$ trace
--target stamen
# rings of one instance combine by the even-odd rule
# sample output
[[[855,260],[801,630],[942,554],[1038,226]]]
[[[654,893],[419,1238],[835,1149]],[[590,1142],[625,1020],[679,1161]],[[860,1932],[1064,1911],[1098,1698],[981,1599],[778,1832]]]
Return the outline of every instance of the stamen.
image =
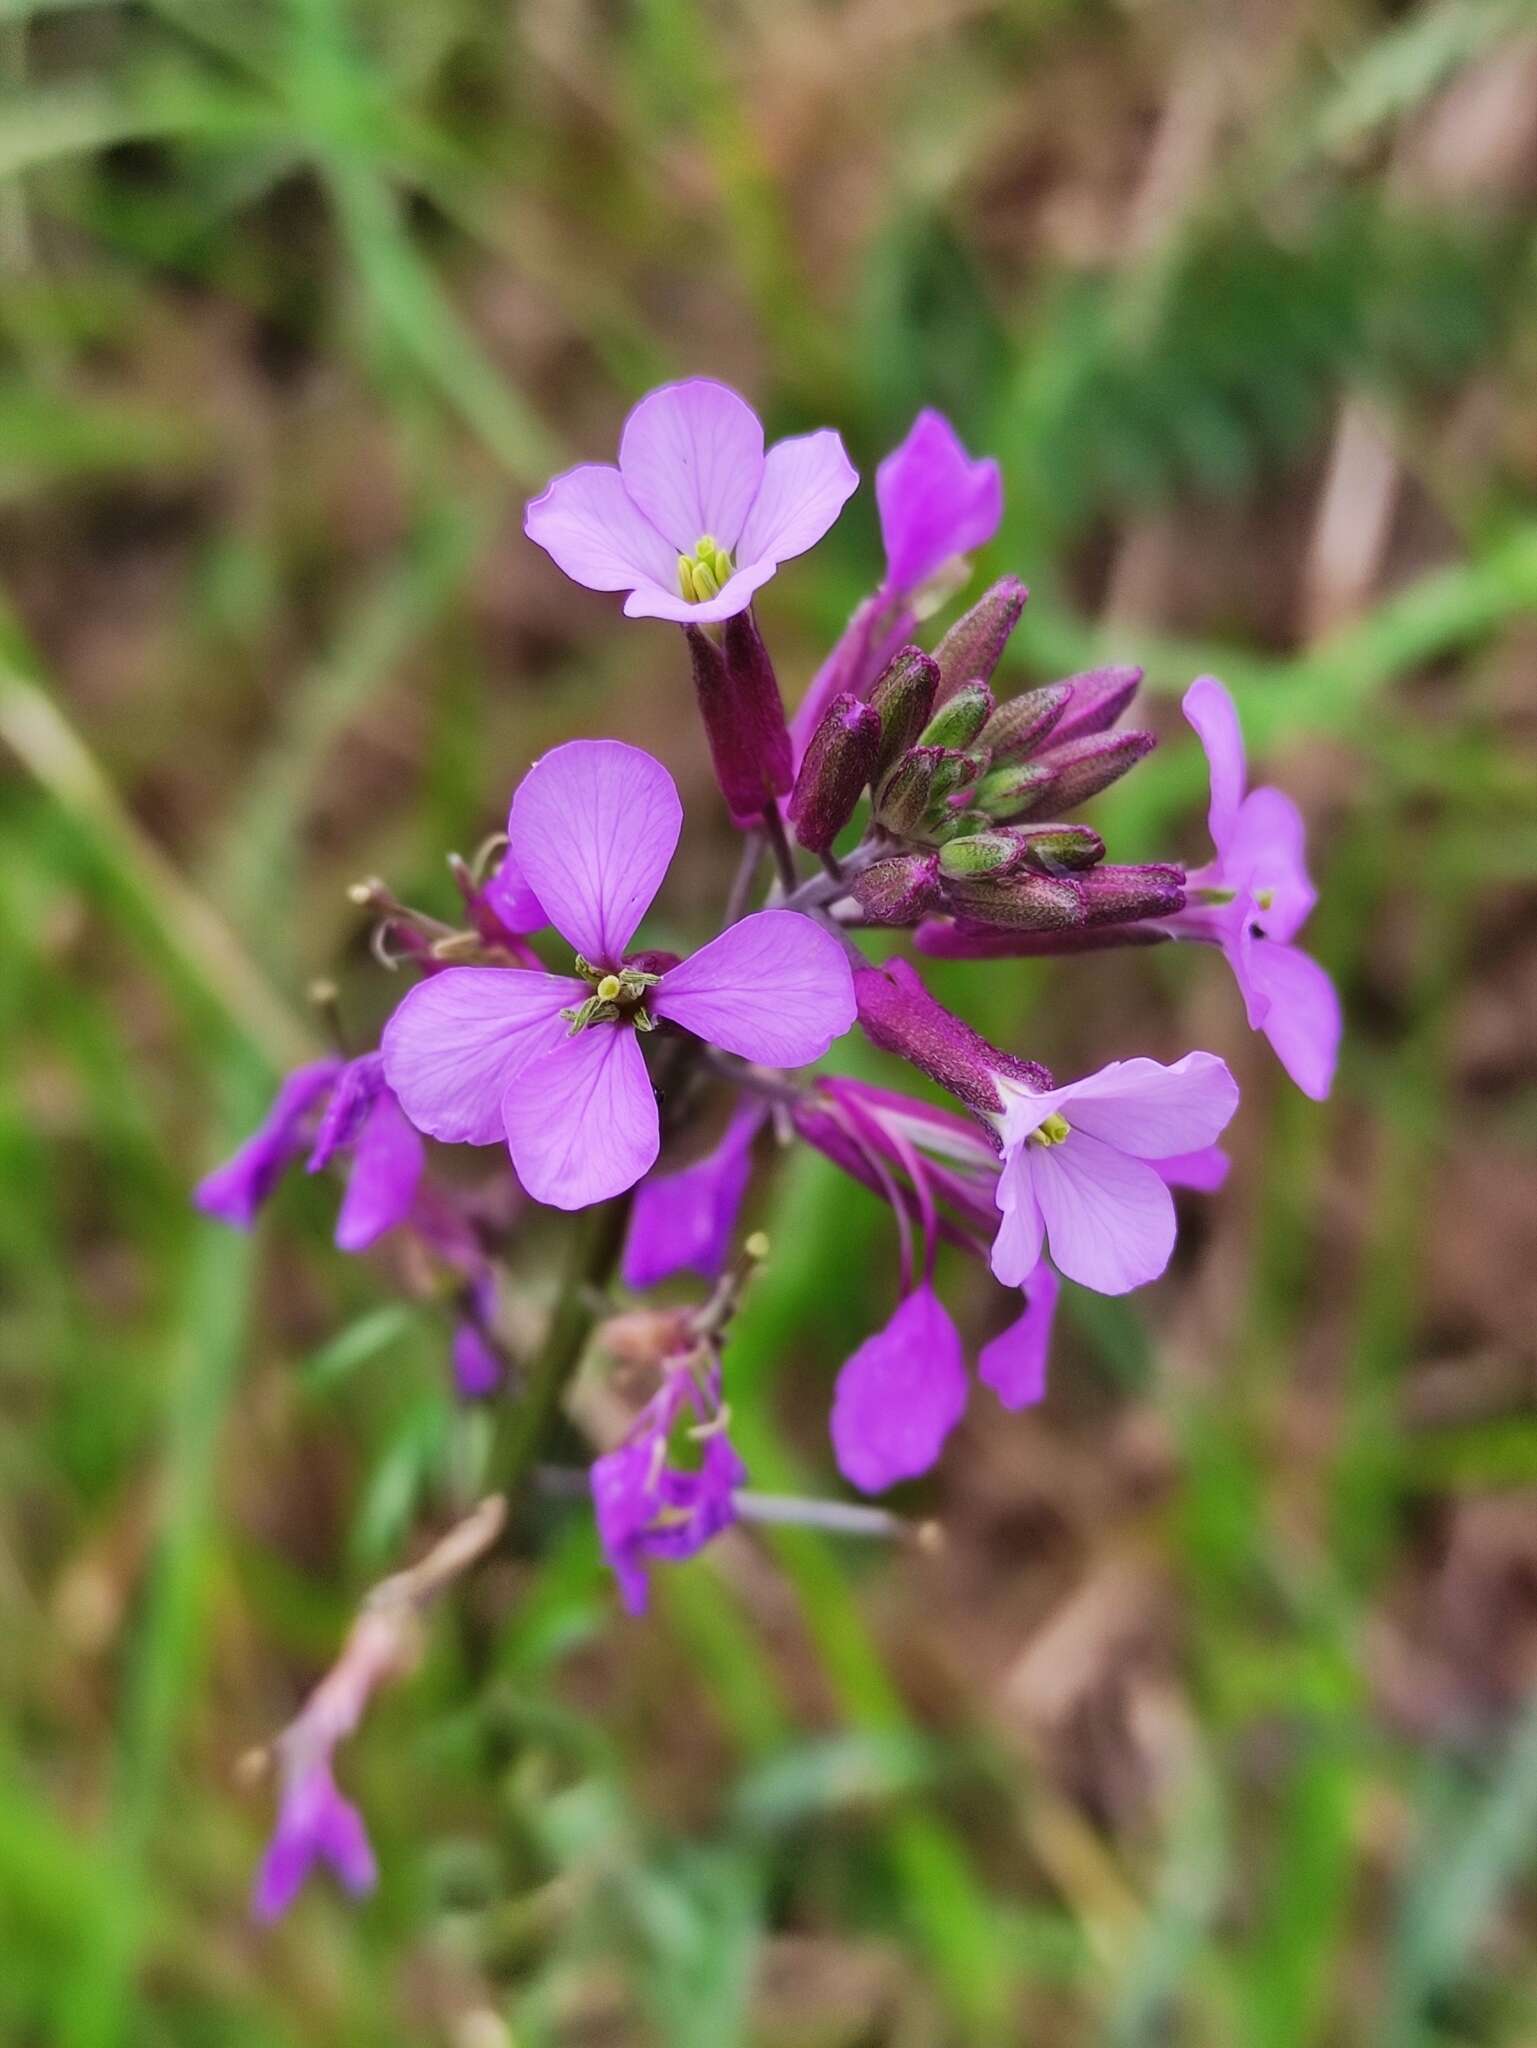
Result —
[[[623,984],[619,976],[610,973],[603,976],[597,983],[596,992],[599,999],[609,1002],[617,1001],[623,990]]]
[[[734,572],[731,556],[710,534],[701,536],[692,555],[679,555],[677,563],[680,594],[690,603],[702,603],[717,595]]]
[[[1049,1148],[1062,1144],[1071,1133],[1071,1126],[1060,1113],[1052,1112],[1030,1136],[1030,1142]]]

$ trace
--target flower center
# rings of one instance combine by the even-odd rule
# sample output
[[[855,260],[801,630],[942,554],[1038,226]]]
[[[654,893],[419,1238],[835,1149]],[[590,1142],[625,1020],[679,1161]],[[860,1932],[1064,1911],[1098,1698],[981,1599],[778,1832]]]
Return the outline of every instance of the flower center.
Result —
[[[1062,1144],[1071,1133],[1071,1126],[1060,1113],[1053,1112],[1045,1118],[1041,1125],[1030,1135],[1030,1142],[1049,1148]]]
[[[577,955],[575,966],[577,974],[594,984],[594,993],[579,1005],[561,1010],[560,1015],[569,1022],[571,1037],[595,1024],[628,1021],[639,1031],[652,1031],[656,1022],[645,1007],[644,1000],[647,990],[660,982],[660,975],[622,966],[616,971],[598,968]]]
[[[733,564],[729,552],[721,547],[711,535],[700,536],[692,555],[679,555],[678,560],[678,579],[681,596],[690,603],[702,603],[716,596],[733,574]]]

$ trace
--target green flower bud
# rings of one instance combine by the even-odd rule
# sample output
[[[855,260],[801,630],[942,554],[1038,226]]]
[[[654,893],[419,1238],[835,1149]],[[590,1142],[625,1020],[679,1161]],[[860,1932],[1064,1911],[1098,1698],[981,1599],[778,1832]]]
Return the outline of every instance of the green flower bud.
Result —
[[[919,736],[918,744],[957,749],[968,748],[987,722],[993,710],[993,696],[986,683],[974,682],[966,685],[941,705]]]

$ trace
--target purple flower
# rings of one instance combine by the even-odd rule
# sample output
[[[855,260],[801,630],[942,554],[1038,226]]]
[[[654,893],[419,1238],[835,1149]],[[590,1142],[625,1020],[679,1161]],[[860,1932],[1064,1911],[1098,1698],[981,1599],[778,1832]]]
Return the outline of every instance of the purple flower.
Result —
[[[1212,1143],[1237,1109],[1238,1091],[1223,1061],[1208,1053],[1194,1051],[1169,1068],[1144,1058],[1115,1063],[1064,1087],[1033,1093],[1002,1073],[997,1080],[1007,1104],[997,1123],[1004,1150],[996,1198],[1002,1219],[991,1253],[992,1270],[1004,1284],[1021,1284],[1040,1262],[1044,1239],[1060,1272],[1101,1293],[1119,1294],[1156,1278],[1166,1267],[1175,1241],[1175,1212],[1165,1179],[1153,1162],[1181,1157]]]
[[[743,612],[780,563],[810,549],[831,526],[859,481],[835,432],[826,429],[781,441],[765,452],[761,422],[739,394],[711,379],[696,378],[654,390],[632,410],[621,436],[618,466],[585,464],[558,477],[526,508],[525,531],[570,578],[594,590],[626,590],[625,614],[701,625]]]
[[[628,1612],[640,1616],[647,1605],[646,1563],[653,1559],[676,1561],[693,1555],[736,1519],[735,1492],[746,1482],[746,1469],[726,1437],[716,1372],[703,1386],[686,1360],[675,1360],[623,1446],[594,1460],[590,1480],[599,1537]],[[700,1419],[691,1432],[703,1446],[697,1467],[685,1470],[669,1463],[669,1439],[677,1423],[689,1413]]]
[[[379,1053],[370,1053],[352,1061],[324,1060],[297,1070],[283,1082],[265,1121],[228,1162],[202,1181],[194,1195],[198,1208],[239,1228],[249,1228],[288,1166],[303,1152],[310,1115],[323,1103],[308,1163],[310,1172],[322,1171],[342,1149],[351,1152],[347,1183],[335,1230],[335,1242],[341,1251],[359,1253],[409,1217],[423,1172],[424,1150],[419,1135],[405,1119],[385,1082]]]
[[[256,1876],[251,1911],[262,1921],[274,1921],[288,1909],[313,1868],[326,1864],[347,1892],[356,1898],[372,1890],[377,1880],[377,1867],[360,1812],[337,1790],[329,1757],[325,1752],[286,1774],[276,1827]]]
[[[1245,793],[1246,769],[1242,732],[1230,694],[1216,678],[1200,677],[1186,693],[1182,706],[1207,755],[1211,786],[1208,820],[1216,859],[1187,877],[1188,907],[1157,924],[1165,935],[1220,945],[1237,981],[1251,1027],[1264,1032],[1290,1078],[1311,1099],[1325,1099],[1332,1084],[1342,1026],[1338,997],[1329,975],[1309,956],[1290,943],[1311,912],[1317,897],[1305,866],[1305,828],[1294,802],[1277,788],[1263,787]]]
[[[684,1270],[713,1281],[724,1269],[737,1216],[751,1173],[751,1145],[768,1112],[763,1104],[751,1101],[736,1110],[716,1148],[677,1173],[647,1178],[637,1192],[622,1259],[622,1279],[631,1289],[646,1289]]]
[[[876,472],[876,495],[887,566],[884,594],[910,596],[950,562],[988,543],[1003,518],[1001,470],[994,459],[971,459],[948,419],[933,409],[922,410],[902,443],[883,459]]]
[[[566,1210],[623,1193],[651,1167],[659,1149],[658,1111],[637,1035],[663,1020],[744,1058],[783,1068],[813,1062],[854,1022],[850,971],[836,938],[805,915],[782,910],[751,914],[660,975],[626,960],[626,949],[668,870],[683,815],[673,779],[653,756],[616,741],[574,741],[554,750],[531,769],[513,798],[509,827],[512,853],[555,927],[576,950],[579,979],[516,968],[452,967],[423,981],[406,996],[384,1031],[385,1072],[406,1114],[419,1129],[447,1141],[481,1144],[507,1140],[519,1180],[534,1199]]]
[[[509,848],[480,890],[481,903],[504,932],[518,936],[542,930],[549,922],[538,899]]]

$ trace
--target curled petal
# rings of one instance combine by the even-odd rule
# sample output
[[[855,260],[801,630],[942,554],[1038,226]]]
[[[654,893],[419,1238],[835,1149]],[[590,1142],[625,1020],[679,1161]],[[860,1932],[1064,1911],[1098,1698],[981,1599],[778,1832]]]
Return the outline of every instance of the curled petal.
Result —
[[[1229,1122],[1238,1104],[1238,1088],[1223,1060],[1212,1054],[1197,1050],[1168,1067],[1146,1057],[1112,1063],[1090,1076],[1054,1092],[1052,1107],[1062,1107],[1071,1124],[1123,1152],[1144,1159],[1170,1158],[1212,1143]]]
[[[1339,998],[1330,976],[1317,962],[1298,948],[1258,939],[1249,950],[1249,977],[1267,1003],[1262,1028],[1287,1074],[1302,1092],[1315,1100],[1325,1100],[1332,1086],[1342,1028]]]
[[[1210,776],[1209,832],[1218,854],[1226,853],[1244,794],[1246,771],[1244,743],[1236,708],[1226,687],[1216,677],[1202,676],[1189,687],[1182,701],[1183,714],[1196,733],[1207,756]]]
[[[664,766],[644,750],[613,740],[579,740],[560,745],[533,765],[514,794],[509,819],[510,848],[554,927],[595,966],[615,967],[666,874],[681,832],[682,810],[675,784]]]
[[[627,491],[618,469],[608,465],[582,465],[556,478],[525,510],[524,531],[572,580],[596,591],[629,590],[645,582],[676,588],[676,548],[657,530]]]
[[[741,532],[738,550],[743,563],[766,561],[776,564],[807,551],[829,530],[859,482],[838,433],[825,429],[778,442],[766,454],[759,488]]]
[[[1039,1402],[1044,1397],[1050,1341],[1061,1285],[1051,1265],[1043,1259],[1025,1282],[1026,1306],[1020,1317],[996,1338],[983,1347],[978,1359],[978,1377],[994,1391],[1004,1408],[1016,1411]]]
[[[1077,1129],[1063,1144],[1029,1149],[1028,1165],[1054,1262],[1063,1274],[1100,1293],[1120,1294],[1154,1279],[1164,1271],[1175,1244],[1176,1217],[1169,1191],[1154,1168]]]
[[[800,1066],[819,1058],[855,1021],[856,1009],[851,972],[838,940],[814,921],[798,912],[771,909],[741,919],[666,975],[654,996],[654,1010],[704,1039],[742,1057],[773,1066]]]
[[[872,1494],[928,1470],[936,1460],[947,1436],[965,1410],[968,1384],[960,1339],[955,1324],[926,1283],[905,1300],[885,1328],[868,1338],[849,1358],[838,1376],[831,1424],[839,1470],[857,1487]]]
[[[558,1043],[522,1068],[507,1088],[502,1107],[506,1135],[519,1181],[534,1200],[565,1210],[580,1209],[626,1191],[652,1166],[660,1146],[657,1104],[635,1033],[627,1026],[598,1024]]]
[[[453,967],[425,979],[407,994],[385,1028],[381,1043],[386,1078],[407,1116],[418,1129],[447,1142],[490,1144],[502,1141],[501,1101],[509,1080],[531,1056],[562,1039],[566,1026],[559,1012],[586,999],[587,985],[574,979],[515,969]]]
[[[997,462],[971,458],[946,418],[927,408],[919,414],[905,440],[881,462],[877,470],[876,494],[891,590],[905,593],[914,590],[951,558],[983,546],[996,531],[1002,517],[1002,484]]]
[[[691,554],[700,538],[709,535],[728,551],[735,550],[764,469],[762,424],[740,395],[714,379],[695,378],[654,390],[632,410],[621,436],[619,463],[626,492],[677,553]]]
[[[389,1230],[405,1222],[411,1210],[424,1166],[423,1140],[388,1092],[382,1092],[370,1106],[354,1144],[353,1158],[335,1230],[337,1248],[350,1254],[364,1250]]]

